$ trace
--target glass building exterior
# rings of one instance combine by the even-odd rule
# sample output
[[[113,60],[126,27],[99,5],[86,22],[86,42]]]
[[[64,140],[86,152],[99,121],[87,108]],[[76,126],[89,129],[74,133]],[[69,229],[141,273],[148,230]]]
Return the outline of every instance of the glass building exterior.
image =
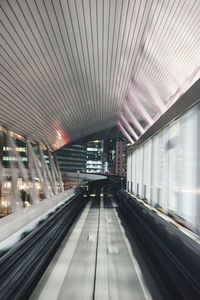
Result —
[[[67,145],[56,151],[56,155],[59,165],[61,171],[64,172],[78,172],[76,171],[85,172],[86,170],[86,146],[84,145]]]
[[[86,168],[86,172],[89,173],[103,173],[103,141],[101,140],[94,140],[96,141],[91,141],[88,143],[87,144],[87,155]]]
[[[10,147],[8,145],[7,140],[4,135],[1,138],[1,151],[0,149],[1,155],[1,161],[4,168],[10,168],[12,162],[14,167],[18,168],[17,159],[13,154]],[[14,141],[16,146],[16,150],[19,154],[21,159],[25,166],[26,168],[28,165],[27,150],[26,143],[22,141],[15,138],[13,138]]]

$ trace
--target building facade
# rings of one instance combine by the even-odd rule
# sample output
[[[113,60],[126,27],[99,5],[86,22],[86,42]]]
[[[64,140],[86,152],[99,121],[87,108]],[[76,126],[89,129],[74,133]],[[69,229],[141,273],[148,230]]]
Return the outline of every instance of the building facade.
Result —
[[[103,153],[103,141],[101,140],[94,140],[96,141],[91,141],[88,143],[87,144],[87,155],[86,168],[86,172],[89,173],[102,173],[104,172]]]
[[[109,139],[104,142],[104,156],[108,166],[107,169],[107,173],[112,175],[115,174],[115,159],[116,143],[116,139]]]
[[[67,145],[56,151],[56,155],[59,166],[61,171],[64,172],[78,172],[76,171],[85,172],[86,170],[86,145]]]
[[[1,155],[1,161],[4,168],[10,168],[12,163],[14,168],[15,167],[18,168],[17,159],[13,154],[10,147],[9,146],[5,137],[5,134],[2,134],[1,139],[1,151],[0,149]],[[27,150],[26,143],[22,141],[15,138],[11,138],[13,139],[16,146],[16,150],[19,154],[21,159],[25,166],[26,168],[28,165]]]
[[[126,176],[126,144],[125,140],[118,140],[116,141],[115,156],[115,174],[118,175]]]

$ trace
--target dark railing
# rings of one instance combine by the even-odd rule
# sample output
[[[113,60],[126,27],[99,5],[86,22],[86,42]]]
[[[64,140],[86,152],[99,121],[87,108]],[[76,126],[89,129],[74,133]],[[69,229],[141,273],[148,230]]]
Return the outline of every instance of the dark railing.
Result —
[[[163,299],[170,300],[170,299],[179,300],[183,299],[185,300],[200,299],[200,247],[198,243],[189,237],[176,226],[162,218],[155,212],[146,207],[143,203],[139,202],[127,193],[124,191],[119,191],[116,195],[119,211],[128,226],[130,231],[150,269],[155,281],[160,289]]]
[[[83,195],[88,195],[98,188],[107,183],[108,179],[104,180],[98,180],[89,182],[88,187],[84,189],[79,188],[76,193],[76,195],[56,209],[55,212],[49,214],[45,220],[41,220],[36,228],[31,232],[25,232],[21,241],[19,242],[0,258],[0,299],[5,300],[21,300],[28,299],[47,267],[76,218],[86,205],[88,197],[83,197]]]
[[[24,238],[20,242],[4,255],[0,258],[0,299],[27,299],[30,295],[40,278],[62,241],[75,219],[85,205],[87,198],[83,198],[81,192],[80,192],[54,212],[56,213],[51,214],[35,229]]]

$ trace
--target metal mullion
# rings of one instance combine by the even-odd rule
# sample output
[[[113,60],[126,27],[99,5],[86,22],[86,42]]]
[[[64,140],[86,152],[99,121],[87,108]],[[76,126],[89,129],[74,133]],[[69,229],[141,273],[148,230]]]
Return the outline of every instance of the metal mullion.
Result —
[[[62,52],[60,49],[58,40],[55,33],[54,28],[52,24],[51,17],[50,19],[49,14],[45,4],[44,4],[46,11],[47,17],[48,15],[49,23],[51,24],[51,28],[56,42],[57,43],[57,47],[59,51],[61,58],[63,62],[64,67],[65,65],[65,70],[67,74],[68,77],[67,80],[62,69],[63,79],[64,77],[68,90],[67,92],[65,88],[64,88],[67,95],[68,95],[68,99],[70,103],[70,105],[73,110],[73,114],[75,115],[77,111],[77,107],[74,109],[73,103],[70,98],[68,94],[69,93],[74,102],[74,98],[71,92],[71,91],[70,87],[68,83],[68,78],[70,81],[70,76],[66,65],[65,60],[63,56]],[[52,2],[52,8],[54,12],[55,17],[58,27],[62,41],[63,43],[63,39],[59,24],[56,12],[55,13],[55,8]],[[66,102],[65,100],[61,103],[63,103],[65,107],[65,110],[67,113],[70,108],[69,105],[67,107]],[[63,44],[63,45],[65,49],[64,42]],[[61,66],[59,62],[60,67],[61,69]],[[75,92],[74,95],[75,97]],[[76,99],[75,102],[76,104]],[[77,97],[76,98],[77,100]]]
[[[122,89],[121,90],[121,94],[119,94],[119,98],[120,96],[122,100],[123,99],[125,98],[125,94],[127,94],[127,89],[130,84],[131,83],[127,84],[127,88],[125,88],[125,83],[127,81],[129,81],[129,79],[134,68],[135,68],[135,63],[136,65],[138,54],[139,56],[140,47],[144,33],[146,29],[147,24],[150,13],[148,15],[144,23],[143,21],[147,5],[147,0],[145,3],[145,7],[143,11],[142,16],[139,27],[136,39],[136,43],[135,44],[139,43],[139,44],[137,48],[139,49],[134,51],[133,52],[131,60],[131,62],[134,56],[135,56],[134,62],[131,70],[131,63],[129,66],[128,72],[128,76],[127,76],[125,81],[124,82],[124,88]],[[142,24],[144,24],[143,32],[139,41],[138,41]],[[152,1],[151,4],[150,9],[151,11],[152,5]]]
[[[135,76],[135,78],[137,77],[137,73],[139,72],[138,70],[142,68],[145,56],[143,51],[142,58],[140,60],[140,64],[139,61],[135,72],[134,78]],[[159,2],[157,1],[156,7],[155,7],[152,18],[151,17],[152,21],[154,17],[156,12],[157,8]],[[153,29],[152,28],[152,32],[149,38],[150,40],[153,34],[153,31],[154,30],[155,26],[155,24]],[[158,14],[157,18],[156,19],[155,23],[156,24],[157,21],[160,15]],[[162,8],[162,7],[161,5],[160,12]],[[163,6],[164,1],[162,4]],[[152,44],[153,46],[153,43]],[[147,46],[148,48],[148,45]]]
[[[161,36],[160,34],[159,39],[161,39],[164,33],[165,40],[167,35],[168,36],[169,36],[173,28],[171,26],[171,30],[169,29],[171,24],[171,22],[167,28],[166,27],[164,22],[163,29],[165,29],[161,31]],[[154,52],[152,52],[152,56],[154,55],[156,54],[154,54],[157,49],[158,43],[157,43],[154,49]],[[177,6],[172,15],[171,18],[173,21],[173,17],[177,11],[177,7],[179,6]],[[150,68],[150,64],[148,64],[145,70],[147,72],[148,72]],[[179,8],[179,12],[177,17],[176,15],[176,18],[174,22],[175,23],[178,18],[181,11]],[[168,15],[169,17],[170,15],[171,9]],[[184,5],[185,4],[183,4],[182,9]],[[154,71],[153,75],[155,73]],[[158,74],[157,75],[158,77]]]
[[[31,104],[30,108],[31,110],[33,106],[34,108],[34,106],[33,101],[36,105],[36,103],[35,100],[30,96],[29,92],[25,89],[24,88],[13,76],[14,75],[11,75],[9,71],[2,66],[8,74],[13,79],[30,98],[33,102],[32,101]],[[46,112],[43,107],[42,104],[38,98],[34,95],[38,101],[36,102],[40,104],[41,105],[39,105],[44,114],[43,119],[46,118],[47,122],[50,121],[47,118]],[[10,85],[14,86],[20,93],[21,94],[22,94],[24,98],[27,98],[26,95],[25,95],[16,87],[15,86],[15,85],[11,83],[9,79],[5,76],[5,74],[2,75],[12,84]],[[23,80],[19,77],[19,74],[16,74],[21,80],[25,86],[26,86],[26,85]],[[12,67],[8,64],[11,69]],[[14,70],[12,71],[16,73]],[[36,106],[37,112],[38,110]],[[50,114],[52,113],[50,110]],[[42,121],[43,123],[43,120]]]
[[[32,29],[29,24],[21,8],[20,6],[20,8],[25,19],[28,25],[31,32],[35,39],[35,41],[43,56],[52,76],[54,77],[54,81],[55,80],[55,76],[54,76],[50,66],[37,40]],[[53,89],[52,91],[54,96],[58,101],[59,103],[59,93],[54,85],[54,84],[51,79],[48,73],[42,63],[39,56],[38,55],[38,59],[39,59],[48,78],[50,79],[51,83],[55,90],[57,94],[57,96],[55,95]],[[28,7],[34,21],[37,29],[40,35],[41,40],[43,40],[44,45],[48,53],[49,54],[48,50],[40,32],[37,26],[31,11],[29,7]],[[57,106],[59,112],[61,115],[61,111],[59,106]],[[52,59],[50,55],[49,56],[49,57],[52,62]],[[34,50],[37,56],[37,53],[33,47]],[[68,98],[70,98],[69,96]],[[55,104],[56,106],[56,103]]]
[[[80,59],[78,48],[77,42],[74,29],[74,25],[72,20],[71,11],[69,6],[69,2],[67,0],[67,3],[69,11],[70,18],[71,22],[71,26],[73,34],[74,41],[76,49],[79,65],[80,71],[81,71],[82,81],[84,89],[84,92],[86,93],[83,94],[84,96],[85,104],[87,101],[87,96],[88,98],[87,89],[85,85],[85,82],[83,73],[82,66]],[[88,111],[87,105],[86,107],[83,108]],[[80,88],[81,86],[81,81],[79,82],[80,84]],[[83,55],[84,57],[84,53],[82,53]],[[81,104],[82,106],[82,101]]]
[[[163,35],[164,31],[166,32],[168,30],[168,26],[166,30],[165,21],[165,20],[169,18],[171,15],[171,11],[172,11],[174,6],[176,2],[175,0],[174,0],[172,6],[170,8],[170,10],[169,10],[167,15],[166,18],[162,18],[161,22],[160,23],[160,27],[159,25],[160,33],[159,38],[160,40]],[[158,44],[158,42],[153,49],[152,55],[152,57],[157,49]],[[144,69],[144,73],[145,71],[148,72],[148,70],[149,64],[148,63],[146,68],[148,69]],[[175,11],[174,12],[175,14]]]
[[[108,76],[108,52],[109,44],[110,38],[109,40],[110,32],[110,14],[111,0],[109,2],[109,6],[108,21],[108,27],[107,38],[108,36],[107,40],[106,55],[106,76],[105,91],[104,96],[106,103],[107,101],[107,88],[108,78],[107,80]],[[107,105],[107,109],[109,106],[110,105]],[[108,111],[110,111],[109,109]]]
[[[23,127],[17,127],[19,126],[15,124],[19,124],[21,124],[20,125],[24,123],[25,127],[29,128],[29,126],[28,124],[23,121],[20,120],[20,123],[15,119],[14,121],[15,121],[13,129],[10,126],[9,129],[16,133],[16,128],[20,129],[19,130],[17,133],[21,132],[20,133],[20,135],[23,136],[23,134],[21,134],[22,130]],[[1,113],[1,119],[6,120],[6,125],[7,123],[7,119],[9,119],[11,124],[13,124],[13,118],[13,114],[12,114],[6,110],[6,107],[5,110],[1,107],[1,110],[5,112],[5,115],[2,115]],[[36,136],[34,134],[31,136],[35,136],[36,139],[35,141],[39,140],[38,139],[38,136]],[[2,126],[3,125],[5,124],[1,122]],[[32,127],[30,127],[31,131],[32,129]]]
[[[95,88],[96,100],[97,98],[97,78],[95,69],[95,65],[94,50],[94,44],[93,31],[92,20],[91,5],[91,0],[89,0],[89,11],[90,27],[91,30],[90,31],[92,46],[93,60],[93,62],[94,75],[95,83]],[[98,115],[96,115],[97,120],[98,119]],[[97,105],[98,102],[95,101]]]
[[[156,24],[158,21],[160,17],[160,14],[163,8],[164,2],[163,0],[162,4],[161,9],[160,7],[159,13],[155,22],[154,27],[155,29]],[[164,28],[165,22],[164,24],[164,20],[162,17],[159,28],[161,28],[162,24]],[[150,49],[147,50],[150,52],[154,44],[152,41],[152,44],[150,48]],[[147,63],[147,59],[143,68],[145,72],[146,69],[145,68]],[[155,36],[154,37],[154,41],[155,43],[155,38],[159,36],[157,35]],[[143,54],[143,62],[145,57]],[[161,32],[162,35],[162,30],[160,30]],[[158,2],[157,3],[158,5]],[[160,36],[159,37],[160,39]]]
[[[128,49],[127,47],[130,37],[130,35],[132,24],[131,22],[129,25],[127,41],[124,53],[125,54],[124,57],[126,56],[127,50],[129,53],[126,61],[126,66],[124,62],[123,66],[123,70],[121,76],[120,82],[118,86],[118,99],[119,97],[119,93],[121,86],[121,85],[123,81],[124,75],[126,72],[126,71],[128,64],[130,56],[130,52],[131,48],[129,48],[129,51],[127,49]],[[136,1],[134,1],[134,3],[131,14],[131,18],[130,18],[132,21],[133,17],[133,13],[134,15]],[[134,27],[134,31],[132,35],[131,43],[132,45],[133,38],[135,34],[135,26]],[[136,24],[137,20],[136,18],[136,23],[135,21],[134,25]],[[137,15],[138,17],[138,14]]]
[[[77,75],[78,73],[77,67],[76,65],[74,56],[71,43],[70,41],[69,34],[67,28],[65,17],[62,6],[60,2],[61,1],[59,1],[61,13],[64,24],[64,28],[67,38],[70,48],[70,49],[72,56],[74,64],[76,71]],[[79,91],[76,78],[74,74],[73,67],[72,67],[70,59],[69,59],[65,43],[63,41],[63,43],[65,50],[72,74],[77,91],[79,99],[84,98],[80,95],[80,91]],[[80,107],[76,106],[76,111],[79,113],[79,108]],[[60,31],[61,33],[60,24],[59,26]],[[79,115],[80,120],[81,118],[80,113]],[[62,32],[61,34],[62,38],[63,38]],[[78,102],[78,97],[77,99],[77,104]],[[79,83],[80,85],[80,80]],[[59,25],[59,22],[58,23]]]
[[[39,89],[40,90],[42,91],[45,97],[47,97],[43,90],[41,88],[38,84],[36,80],[35,79],[26,68],[19,57],[15,55],[15,56],[20,62],[29,75],[31,76],[34,82],[35,82]],[[15,54],[12,48],[10,48],[13,52]],[[18,48],[20,52],[21,54],[21,50]],[[25,75],[22,71],[22,74],[24,74],[24,77]],[[8,55],[7,51],[5,50],[7,54]],[[8,43],[7,45],[10,47]],[[34,88],[36,91],[38,90]]]
[[[28,122],[27,124],[33,123],[32,124],[32,127],[30,127],[31,130],[31,132],[34,127],[36,128],[36,132],[38,132],[38,127],[35,127],[35,122],[29,122],[31,120],[27,119],[27,116],[26,111],[24,111],[21,107],[20,109],[17,105],[18,110],[20,114],[19,116],[18,114],[18,118],[19,120],[20,116],[22,116],[29,121]],[[7,95],[4,95],[1,91],[0,93],[5,100],[5,98],[11,102]],[[12,102],[13,104],[13,108],[10,102],[10,107],[12,107],[13,111],[16,111],[16,105],[15,107],[14,102]],[[4,104],[4,100],[2,98],[1,110]],[[13,99],[15,100],[12,95],[10,95],[9,94],[6,90],[5,93],[9,95]],[[25,122],[24,124],[26,128],[30,126],[28,124],[27,126]],[[8,114],[7,105],[5,108],[5,112],[6,110]],[[20,121],[22,123],[24,122],[22,118]],[[44,132],[46,132],[46,126],[44,129]],[[49,135],[50,138],[52,136],[50,135]],[[14,116],[13,112],[12,115],[13,116]],[[18,103],[17,100],[16,102]],[[6,127],[5,125],[4,127]],[[47,135],[48,136],[48,132]],[[2,89],[3,91],[3,88]]]
[[[97,84],[98,88],[98,92],[99,90],[98,97],[99,97],[98,99],[99,109],[98,118],[101,122],[101,102],[100,98],[101,94],[100,89],[100,74],[99,57],[99,35],[98,18],[98,11],[97,13],[98,0],[96,0],[96,25],[97,39],[96,37],[97,45],[97,66],[98,86]]]
[[[28,120],[28,123],[27,124],[29,124],[30,123],[28,117],[26,113],[27,112],[23,110],[24,106],[23,109],[21,106],[18,111],[19,111],[19,116],[18,114],[19,118],[22,114],[24,118]],[[10,101],[8,97],[9,96],[4,95],[1,91],[0,94],[1,94],[3,98],[7,98],[9,101],[10,102]],[[15,98],[6,91],[4,92],[9,95],[12,99],[16,100]],[[38,128],[34,126],[35,125],[34,124],[35,123],[31,122],[33,125],[32,127],[29,128],[35,127],[36,131],[37,133],[38,129]],[[13,110],[17,111],[16,110],[16,104],[13,108]],[[2,102],[1,106],[3,106],[4,101],[2,98]],[[26,127],[30,127],[25,123],[24,122],[25,126]],[[46,133],[46,127],[45,125],[44,130]],[[3,90],[5,90],[2,87],[0,88]],[[12,103],[10,103],[10,107],[12,107],[11,104]],[[21,122],[23,122],[23,119],[21,119]],[[19,104],[19,103],[17,100],[16,102]],[[8,114],[8,109],[7,112]],[[47,135],[48,137],[48,132]],[[1,108],[2,110],[2,107]],[[7,107],[6,108],[7,110]]]
[[[84,26],[86,40],[87,50],[88,61],[89,63],[90,76],[91,84],[92,92],[93,100],[92,98],[93,102],[92,103],[94,103],[95,93],[92,82],[92,74],[91,65],[89,53],[88,38],[86,27],[86,19],[84,6],[83,2],[84,0],[81,1],[82,5],[83,14]],[[95,113],[95,108],[94,104],[93,105],[94,111]]]
[[[91,93],[91,91],[88,77],[87,72],[86,62],[83,46],[83,41],[81,33],[80,24],[79,19],[77,6],[76,1],[74,1],[76,14],[78,27],[79,31],[79,37],[81,42],[81,46],[83,58],[84,67],[85,69],[85,73],[87,84],[89,95],[89,99],[90,99],[89,101],[87,100],[88,107],[90,115],[92,115],[92,111],[90,107],[92,98]],[[89,121],[90,123],[90,120]]]
[[[43,26],[43,28],[47,36],[53,52],[58,64],[62,74],[63,78],[65,78],[63,71],[61,66],[57,55],[53,45],[51,39],[47,30],[43,19],[39,8],[36,1],[34,0],[39,16]],[[54,67],[57,72],[60,82],[61,86],[60,86],[58,81],[57,80],[55,76],[55,78],[56,82],[63,97],[64,100],[65,98],[65,94],[66,92],[67,93],[64,85],[60,76],[60,74],[55,65],[54,60],[51,56],[48,50],[47,50],[52,61]],[[63,103],[65,103],[61,101],[60,105],[61,107]],[[49,18],[47,11],[46,10],[47,16]],[[49,19],[49,21],[51,25],[51,21]],[[65,93],[63,92],[64,89]],[[62,85],[62,89],[61,87]],[[45,5],[44,6],[45,8]],[[53,30],[52,31],[53,33]],[[42,34],[41,35],[42,37]]]
[[[102,42],[101,40],[102,46],[102,50],[101,48],[102,54],[102,67],[101,65],[102,71],[102,77],[101,79],[102,83],[102,87],[101,102],[104,110],[106,108],[105,114],[106,116],[108,112],[107,111],[107,106],[105,104],[106,102],[103,96],[104,94],[104,17],[105,11],[104,4],[104,0],[102,2]],[[103,115],[101,120],[103,121]]]
[[[125,69],[123,75],[124,73],[123,79],[126,75],[126,80],[121,80],[120,84],[118,88],[118,99],[122,98],[122,102],[121,107],[123,106],[122,89],[125,89],[125,82],[129,81],[128,80],[127,72],[129,72],[131,64],[130,62],[130,65],[129,62],[130,61],[132,61],[133,57],[133,56],[135,53],[134,49],[131,53],[131,47],[130,47],[128,52],[128,56]],[[132,45],[135,38],[136,32],[137,23],[139,15],[139,14],[141,7],[141,2],[140,0],[138,9],[133,33],[132,32],[131,42],[130,44]],[[133,14],[135,9],[135,4],[133,10],[132,14]],[[137,39],[136,37],[136,41],[135,45],[137,43]],[[130,66],[128,68],[128,63],[129,65]],[[127,86],[131,84],[129,82],[129,84]]]
[[[115,84],[114,90],[118,91],[117,90],[117,83],[119,80],[119,83],[118,88],[120,84],[123,77],[122,75],[123,73],[122,71],[120,75],[119,73],[120,61],[121,61],[122,51],[124,42],[125,30],[126,28],[127,30],[127,23],[129,8],[130,4],[130,0],[128,2],[128,3],[127,7],[126,12],[125,22],[122,36],[123,37],[122,40],[121,44],[119,57],[118,62],[118,67],[116,72],[117,74]],[[126,50],[129,37],[126,41],[126,46],[125,48]],[[120,64],[123,66],[125,58],[124,56],[123,62]],[[129,30],[127,31],[130,31],[131,22],[129,25]],[[115,104],[118,104],[119,100],[116,96],[116,99],[118,99],[118,102]],[[117,95],[118,97],[118,92]]]
[[[161,73],[160,77],[158,79],[158,75],[154,70],[153,77],[152,75],[153,80],[151,81],[155,82],[155,80],[158,84],[158,82],[162,82],[163,79],[166,73]],[[170,58],[166,56],[165,55],[164,63],[162,60],[162,65],[167,66],[168,64],[167,62],[171,61],[170,60]],[[182,44],[180,43],[178,47]],[[179,32],[178,29],[177,32]],[[175,48],[174,49],[176,52]]]
[[[117,3],[115,3],[114,19],[112,39],[111,48],[111,56],[110,54],[111,61],[110,65],[109,80],[109,85],[107,86],[111,86],[110,81],[111,83],[111,73],[113,62],[112,64],[113,60],[113,49],[114,41],[115,31],[116,15],[117,7]],[[108,87],[109,101],[109,111],[112,111],[111,99],[109,98],[111,98],[110,93],[111,95],[110,90]]]
[[[29,86],[25,83],[24,79],[22,79],[19,75],[8,62],[5,58],[0,55],[4,60],[9,67],[16,75],[17,76],[18,76],[25,86],[29,89]],[[39,93],[38,91],[26,77],[26,79],[33,88],[33,89],[34,90],[30,89],[31,91],[34,96],[38,101],[39,102],[36,102],[41,104],[40,100],[39,100],[38,96],[35,95],[35,93],[36,91],[42,100],[43,98]],[[7,55],[11,60],[14,65],[15,63],[15,65],[19,71],[20,72],[23,74],[21,75],[25,77],[25,75],[21,70],[18,65],[14,62],[6,50],[3,49]],[[51,110],[50,113],[52,113]],[[27,90],[26,92],[28,93]],[[10,76],[12,76],[11,74]],[[42,109],[42,106],[41,107]]]
[[[193,46],[193,49],[196,44],[199,44],[199,40],[196,40],[195,43],[195,45],[191,45],[192,48]],[[182,61],[186,62],[186,58],[183,58]],[[195,51],[199,53],[199,50],[198,49]],[[168,91],[166,89],[163,90]],[[188,60],[190,59],[188,58],[187,58]],[[168,98],[167,101],[168,103]]]
[[[76,121],[74,118],[78,112],[80,120],[81,118],[81,117],[79,113],[78,100],[77,96],[74,89],[73,92],[74,96],[72,96],[72,93],[69,85],[68,82],[66,82],[68,87],[69,92],[71,95],[74,101],[75,102],[71,103],[72,108],[74,115],[73,120]],[[77,87],[75,78],[73,72],[73,68],[71,66],[70,59],[69,59],[67,51],[61,30],[57,15],[54,5],[53,8],[55,16],[60,33],[60,34],[65,51],[66,57],[67,55],[67,60],[70,66],[71,71],[73,75],[74,80],[77,90],[78,94],[78,87]],[[68,72],[67,68],[66,66],[66,70],[68,74],[68,78],[72,86],[73,86],[73,84],[70,77],[71,77]],[[80,94],[79,97],[80,99]]]
[[[174,47],[174,51],[175,51],[174,53],[172,49],[173,56],[174,55],[175,55],[181,46],[182,41],[180,41],[180,40],[182,36],[180,36],[179,39],[180,43],[179,43],[177,48],[176,46],[176,50]],[[165,58],[164,63],[166,66],[169,60],[169,57],[168,59],[166,58]],[[162,80],[163,78],[163,73],[162,76],[158,79]],[[197,17],[198,17],[198,13],[195,19],[195,22]],[[182,58],[182,61],[186,59],[184,58]],[[191,34],[190,38],[191,40],[192,36]],[[177,29],[177,33],[179,33],[179,32]],[[189,41],[187,41],[187,43],[188,45]],[[156,79],[157,78],[153,79],[156,80]],[[194,23],[194,20],[193,21]]]
[[[71,41],[67,27],[65,15],[63,9],[63,8],[60,2],[62,1],[59,1],[62,14],[62,17],[64,22],[64,26],[68,41],[70,48],[71,54],[72,56],[75,69],[76,72],[74,76],[73,67],[71,66],[70,59],[68,59],[72,72],[74,80],[77,90],[77,91],[79,95],[79,99],[84,99],[84,95],[83,95],[81,87],[82,87],[80,79],[78,75],[79,73],[79,71],[78,71],[75,59]],[[84,107],[82,105],[82,101],[81,103],[78,99],[78,105],[81,105],[82,111],[84,111]],[[78,81],[80,88],[81,92],[81,96],[77,83],[76,76],[77,75]],[[77,109],[78,113],[80,111],[79,106]],[[67,55],[67,51],[66,49],[66,53]],[[84,124],[84,119],[83,122]],[[81,117],[80,118],[81,120]]]
[[[113,108],[116,106],[116,103],[117,97],[114,102],[114,89],[116,77],[115,75],[116,73],[116,65],[118,54],[119,39],[121,26],[122,16],[122,14],[124,2],[122,1],[121,7],[120,14],[118,29],[118,33],[116,47],[115,57],[113,71],[113,77],[111,91],[111,99],[110,97],[111,104]]]
[[[21,42],[23,46],[24,47],[34,63],[36,67],[36,68],[40,70],[38,66],[35,62],[35,61],[31,54],[22,40],[22,39],[19,35],[15,28],[14,28],[13,24],[8,17],[4,11],[4,13],[5,15],[9,21],[11,25]],[[37,79],[38,77],[36,73],[32,67],[32,65],[30,65],[28,61],[21,50],[21,49],[15,41],[11,34],[6,30],[11,38],[14,42],[17,47],[26,60],[28,64],[35,74],[36,76]],[[24,33],[30,44],[31,45],[32,45],[28,38],[27,35],[24,30],[20,23],[11,6],[10,6],[13,13],[20,26]],[[38,56],[33,46],[32,47],[33,49],[37,57],[39,57]],[[42,73],[40,71],[41,75],[42,75],[44,80],[46,81],[46,79]],[[44,85],[42,84],[45,90],[49,93],[48,91]],[[2,22],[2,24],[4,27],[5,28],[4,24]],[[45,93],[43,92],[45,96],[46,97]],[[49,94],[50,96],[51,98],[51,95]],[[41,87],[40,88],[42,91]],[[48,83],[47,84],[48,86]],[[50,86],[49,87],[50,89]]]
[[[23,96],[22,97],[26,99],[26,104],[30,109],[29,111],[33,110],[32,109],[32,107],[27,100],[26,96],[13,84],[10,81],[5,75],[5,74],[3,75],[6,80],[11,84],[11,86],[15,88],[18,92],[19,93]],[[12,90],[5,82],[1,80],[7,88],[11,90],[16,96],[16,99],[22,99],[21,100],[21,104],[23,107],[24,100],[19,97],[16,92],[17,91]],[[45,126],[46,124],[43,120],[42,118],[41,121],[41,122],[44,123]],[[35,111],[35,112],[37,116],[38,111],[39,110]],[[18,104],[20,102],[17,100]]]
[[[23,131],[23,129],[24,127],[18,127],[19,126],[15,124],[19,124],[19,123],[15,118],[14,122],[15,120],[14,126],[13,128],[9,127],[9,129],[16,133],[16,129],[18,128],[19,131],[17,133],[21,134],[20,135],[25,137],[25,135]],[[6,120],[5,124],[7,124],[7,119],[9,119],[9,117],[10,111],[9,113],[5,107],[5,116],[1,114],[1,119],[5,119]],[[31,135],[31,139],[35,142],[39,141],[38,140],[38,136],[35,136],[34,132],[36,131],[32,131],[32,127],[30,127],[30,132],[34,133],[32,134]],[[25,127],[27,128],[29,128],[29,125],[22,120],[20,120],[20,126],[22,122],[23,124],[24,122]],[[14,114],[10,115],[10,123],[13,124],[13,115]],[[1,106],[1,110],[4,111],[2,108]],[[34,139],[35,137],[35,141]]]
[[[182,40],[181,41],[182,36],[180,35],[179,34],[179,38],[176,44],[176,48],[173,48],[172,52],[174,56],[176,54],[178,50],[181,46]],[[165,65],[167,65],[167,63],[169,60],[169,58],[165,57],[164,64]],[[176,37],[179,33],[178,27],[176,31]],[[189,19],[189,15],[185,18],[188,19]],[[180,42],[178,45],[179,40]],[[185,12],[187,11],[186,9]],[[169,46],[171,45],[170,43]],[[176,52],[173,52],[174,51]]]

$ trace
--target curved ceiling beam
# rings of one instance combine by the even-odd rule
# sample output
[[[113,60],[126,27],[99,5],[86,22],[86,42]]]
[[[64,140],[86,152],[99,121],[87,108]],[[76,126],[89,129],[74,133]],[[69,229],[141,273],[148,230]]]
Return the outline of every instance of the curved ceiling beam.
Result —
[[[137,141],[138,137],[138,136],[128,122],[125,117],[121,114],[120,117],[120,119],[126,130],[128,131],[131,136],[133,136]]]
[[[137,111],[142,118],[148,123],[146,124],[152,124],[153,122],[153,120],[141,102],[136,96],[133,92],[132,92],[129,99],[128,98],[128,103],[133,109]]]
[[[123,126],[119,120],[118,122],[118,126],[120,130],[126,139],[132,144],[134,144],[134,142],[130,135],[128,133]]]
[[[138,80],[139,81],[134,81],[134,85],[143,96],[149,100],[157,109],[161,111],[164,109],[165,105],[162,100],[156,89],[152,84],[143,71],[140,71],[140,75],[143,80],[144,84],[142,84],[142,82]]]
[[[124,113],[125,115],[129,120],[138,130],[141,134],[143,134],[145,130],[143,128],[137,119],[134,115],[131,110],[127,104],[125,104],[124,109]]]
[[[199,76],[196,72],[199,66],[200,56],[200,45],[199,41],[200,31],[200,8],[199,1],[194,0],[186,1],[143,1],[139,0],[131,1],[68,1],[64,0],[56,1],[29,1],[25,0],[15,1],[0,1],[0,30],[1,60],[0,75],[1,79],[0,88],[0,125],[34,142],[46,145],[55,150],[69,142],[73,143],[78,140],[116,127],[119,117],[122,112],[130,125],[142,133],[143,131],[136,119],[144,121],[148,124],[144,130],[151,126],[194,82],[189,80],[193,73],[197,81]],[[138,94],[133,85],[133,77],[143,98]],[[131,97],[131,103],[125,103],[127,95]],[[124,105],[130,106],[130,111],[125,113]],[[129,118],[131,111],[135,117]],[[163,103],[167,104],[162,111]]]

